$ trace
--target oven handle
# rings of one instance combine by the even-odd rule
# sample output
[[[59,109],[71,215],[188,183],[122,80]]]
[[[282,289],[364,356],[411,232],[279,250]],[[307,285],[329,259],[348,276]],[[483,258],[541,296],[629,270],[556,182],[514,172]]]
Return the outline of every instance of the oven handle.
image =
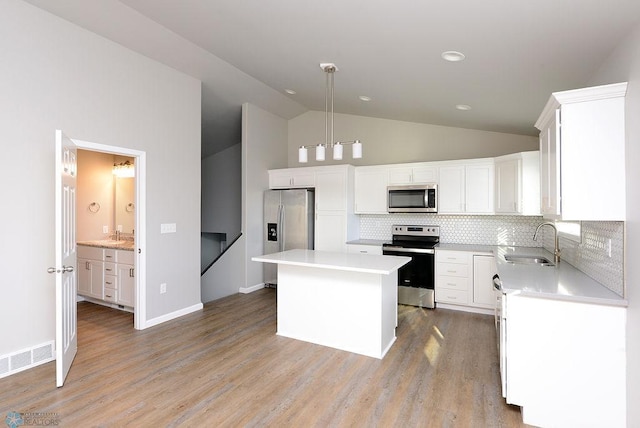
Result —
[[[502,285],[499,275],[495,274],[492,279],[493,279],[493,284],[495,289],[499,291],[503,290],[502,289]]]
[[[383,252],[386,251],[402,252],[409,253],[435,254],[435,250],[433,249],[428,249],[408,248],[396,246],[386,246],[388,247],[383,247]]]

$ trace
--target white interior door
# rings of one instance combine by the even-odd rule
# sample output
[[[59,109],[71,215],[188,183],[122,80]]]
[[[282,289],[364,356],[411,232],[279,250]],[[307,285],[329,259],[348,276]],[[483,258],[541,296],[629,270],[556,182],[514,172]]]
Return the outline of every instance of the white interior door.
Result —
[[[77,309],[76,304],[77,274],[76,270],[77,262],[76,239],[75,235],[76,225],[76,186],[77,164],[77,151],[75,143],[63,134],[61,130],[56,130],[55,147],[55,243],[55,267],[49,269],[49,273],[55,273],[56,277],[56,383],[59,388],[63,385],[77,351]]]

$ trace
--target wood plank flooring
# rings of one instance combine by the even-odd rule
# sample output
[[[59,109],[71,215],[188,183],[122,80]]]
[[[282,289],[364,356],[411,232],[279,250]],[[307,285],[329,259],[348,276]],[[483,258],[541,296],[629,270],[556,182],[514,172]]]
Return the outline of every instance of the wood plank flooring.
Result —
[[[142,331],[133,330],[133,315],[85,302],[78,304],[79,351],[64,387],[55,388],[55,362],[49,363],[0,380],[0,417],[10,412],[57,412],[61,426],[128,426],[145,427],[178,426],[263,427],[522,427],[519,408],[506,405],[501,396],[493,317],[439,309],[429,310],[400,305],[397,340],[385,358],[381,360],[276,336],[276,290],[264,289],[247,295],[235,295],[206,304],[204,310]]]

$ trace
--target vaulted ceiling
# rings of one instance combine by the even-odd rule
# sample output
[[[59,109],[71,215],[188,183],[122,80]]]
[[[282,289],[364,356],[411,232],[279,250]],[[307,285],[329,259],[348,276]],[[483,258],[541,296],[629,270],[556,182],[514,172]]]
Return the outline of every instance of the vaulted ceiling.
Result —
[[[282,0],[103,0],[98,2],[82,0],[27,0],[33,4],[125,46],[197,78],[203,81],[203,157],[240,141],[240,105],[249,101],[288,120],[308,110],[324,110],[325,75],[318,64],[332,61],[340,69],[335,75],[335,111],[341,113],[535,136],[534,123],[551,92],[583,87],[619,42],[640,20],[640,0],[549,0],[523,1],[501,0],[401,0],[327,0],[314,2]],[[445,62],[440,55],[449,50],[462,52],[467,58],[459,62]],[[472,107],[465,111],[455,109],[460,103]],[[371,101],[361,101],[358,96],[369,96]],[[285,93],[287,89],[297,92],[293,95]]]

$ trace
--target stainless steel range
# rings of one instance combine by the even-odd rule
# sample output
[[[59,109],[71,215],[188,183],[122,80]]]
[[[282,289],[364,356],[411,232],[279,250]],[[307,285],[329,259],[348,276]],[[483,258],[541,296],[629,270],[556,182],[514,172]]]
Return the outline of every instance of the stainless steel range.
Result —
[[[410,262],[398,270],[398,303],[428,308],[435,308],[435,251],[434,247],[439,243],[439,226],[405,225],[393,225],[392,230],[392,242],[383,244],[383,255],[392,255],[405,256],[413,258]]]

